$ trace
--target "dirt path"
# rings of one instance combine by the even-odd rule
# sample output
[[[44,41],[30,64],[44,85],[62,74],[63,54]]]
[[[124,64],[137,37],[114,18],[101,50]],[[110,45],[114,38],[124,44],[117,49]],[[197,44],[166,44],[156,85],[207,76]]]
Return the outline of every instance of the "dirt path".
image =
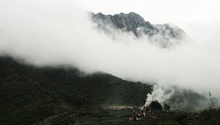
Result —
[[[118,105],[104,105],[106,106],[102,106],[102,108],[107,109],[113,109],[117,110],[126,109],[133,109],[133,107],[132,106]]]

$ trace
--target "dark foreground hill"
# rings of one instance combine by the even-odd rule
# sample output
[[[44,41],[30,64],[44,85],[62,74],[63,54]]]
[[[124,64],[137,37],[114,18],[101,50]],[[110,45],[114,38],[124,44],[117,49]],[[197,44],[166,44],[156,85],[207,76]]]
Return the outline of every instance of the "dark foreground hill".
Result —
[[[151,109],[153,113],[149,113],[139,121],[130,121],[129,117],[134,115],[133,109],[129,108],[133,106],[136,107],[141,105],[147,94],[151,92],[151,86],[137,82],[129,82],[109,74],[99,73],[91,75],[86,75],[76,69],[61,66],[58,68],[46,67],[40,68],[21,64],[8,57],[0,57],[0,108],[1,106],[0,115],[0,124],[3,125],[56,125],[106,125],[104,124],[113,125],[137,125],[135,124],[144,125],[146,124],[153,125],[220,125],[220,109],[210,109],[198,112],[199,118],[195,119],[195,112],[184,111],[172,112],[173,111],[164,112],[161,110]],[[151,118],[154,114],[158,117],[155,119]],[[117,106],[122,106],[126,108],[117,108]],[[134,110],[139,111],[135,107]]]
[[[151,93],[151,87],[148,85],[140,83],[129,82],[109,74],[99,73],[91,75],[86,75],[76,69],[61,66],[57,68],[47,67],[40,68],[21,64],[8,57],[0,57],[0,108],[1,106],[0,115],[0,124],[4,125],[23,124],[21,125],[40,124],[66,124],[80,122],[85,118],[91,116],[103,117],[101,112],[102,106],[114,104],[118,105],[139,106],[146,97],[147,93]]]

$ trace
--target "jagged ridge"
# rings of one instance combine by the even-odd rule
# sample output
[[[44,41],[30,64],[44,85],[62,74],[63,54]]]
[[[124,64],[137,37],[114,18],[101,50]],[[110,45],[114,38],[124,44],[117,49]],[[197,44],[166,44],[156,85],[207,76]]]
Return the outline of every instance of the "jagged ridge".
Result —
[[[174,25],[168,24],[158,25],[160,24],[152,24],[148,21],[145,21],[143,17],[140,16],[140,15],[133,12],[131,12],[127,14],[123,13],[112,15],[105,15],[101,13],[96,13],[98,14],[91,13],[91,18],[94,23],[96,23],[98,28],[103,30],[107,33],[111,33],[111,31],[109,28],[109,26],[115,28],[115,29],[119,29],[123,31],[135,33],[133,34],[137,37],[147,36],[149,38],[148,40],[152,41],[157,42],[163,47],[167,47],[174,44],[178,43],[182,40],[187,36],[183,30],[178,27]]]

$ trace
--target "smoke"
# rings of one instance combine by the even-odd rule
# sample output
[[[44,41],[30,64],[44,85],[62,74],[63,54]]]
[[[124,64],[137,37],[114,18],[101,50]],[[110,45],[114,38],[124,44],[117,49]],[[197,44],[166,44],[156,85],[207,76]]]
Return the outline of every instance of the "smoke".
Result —
[[[0,1],[0,56],[8,55],[17,58],[25,59],[26,63],[38,66],[49,66],[66,65],[74,67],[78,67],[81,71],[88,73],[93,73],[99,71],[109,73],[122,78],[134,81],[141,81],[145,83],[160,83],[154,87],[151,98],[165,103],[166,99],[172,97],[176,92],[173,86],[178,86],[185,89],[190,89],[204,95],[211,91],[213,96],[219,100],[220,96],[219,87],[220,77],[219,34],[219,24],[213,25],[196,23],[196,25],[188,24],[182,24],[186,29],[186,33],[192,38],[192,42],[185,41],[181,41],[181,44],[175,46],[168,49],[163,49],[143,38],[137,39],[133,34],[111,29],[114,34],[110,36],[103,32],[99,32],[95,29],[96,25],[91,20],[87,12],[80,8],[75,1],[45,1],[41,0],[35,1],[18,1],[9,0],[5,1]],[[160,81],[167,81],[164,83]],[[160,95],[164,93],[166,95]]]
[[[153,86],[153,90],[151,94],[150,92],[147,96],[146,102],[144,106],[146,107],[151,105],[152,102],[155,101],[159,102],[164,109],[165,110],[166,110],[165,105],[166,105],[170,106],[170,110],[174,111],[178,110],[185,111],[191,111],[191,112],[195,111],[199,111],[205,109],[211,108],[212,102],[214,102],[215,106],[219,106],[218,101],[213,99],[210,95],[208,98],[208,92],[206,96],[197,93],[189,89],[185,89],[175,85],[171,85],[165,81],[161,81],[154,85]]]
[[[174,93],[175,87],[173,86],[169,86],[169,84],[165,83],[161,85],[160,84],[162,83],[157,83],[159,84],[155,84],[153,87],[153,90],[151,94],[150,93],[147,95],[147,99],[145,105],[146,106],[150,105],[151,102],[156,100],[162,103],[162,107],[164,105],[163,103],[171,97]]]

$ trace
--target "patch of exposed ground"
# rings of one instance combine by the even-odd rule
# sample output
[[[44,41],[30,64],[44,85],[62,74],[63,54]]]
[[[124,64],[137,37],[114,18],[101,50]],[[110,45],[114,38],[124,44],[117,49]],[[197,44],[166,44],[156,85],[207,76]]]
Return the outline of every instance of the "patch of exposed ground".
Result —
[[[133,106],[117,105],[106,105],[101,107],[104,109],[112,109],[116,110],[127,109],[133,109]]]

